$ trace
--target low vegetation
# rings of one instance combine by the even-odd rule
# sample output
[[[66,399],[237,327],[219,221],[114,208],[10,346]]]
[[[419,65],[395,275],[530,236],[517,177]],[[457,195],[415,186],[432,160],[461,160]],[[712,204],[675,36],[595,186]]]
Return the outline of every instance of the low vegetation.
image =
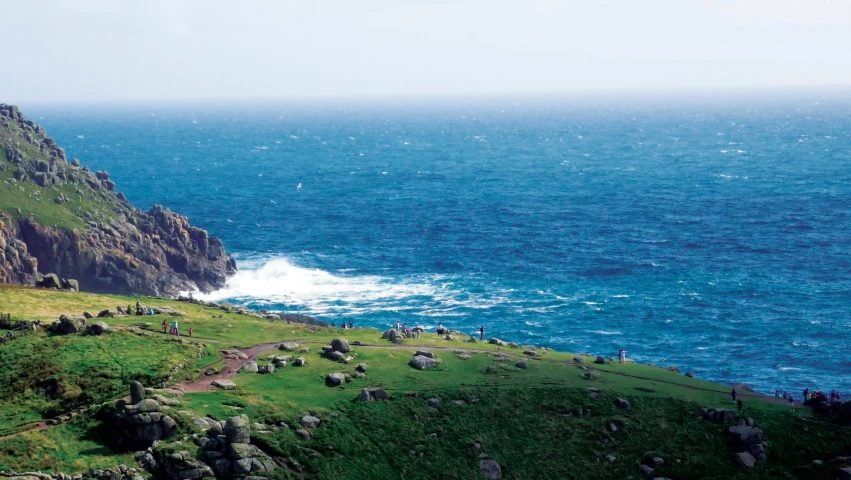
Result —
[[[187,394],[173,397],[169,413],[178,420],[179,432],[157,448],[205,457],[191,440],[172,443],[202,430],[191,418],[219,419],[245,414],[252,420],[252,443],[288,466],[266,476],[282,478],[482,478],[481,461],[490,460],[501,466],[502,478],[643,478],[639,467],[657,457],[653,476],[671,478],[835,478],[851,449],[851,427],[801,407],[790,413],[784,403],[755,393],[746,393],[741,418],[751,418],[762,431],[768,457],[749,469],[736,464],[726,425],[704,420],[701,408],[734,408],[727,387],[651,366],[619,363],[594,364],[594,357],[538,349],[534,350],[469,341],[462,334],[451,340],[430,333],[395,345],[374,329],[345,330],[274,321],[186,302],[9,287],[0,289],[0,311],[18,319],[52,321],[60,316],[136,304],[171,307],[186,315],[102,318],[113,330],[101,336],[40,333],[19,336],[0,347],[0,468],[72,473],[121,464],[133,465],[132,453],[117,446],[97,407],[129,393],[127,382],[137,379],[147,386],[158,386],[183,359],[192,357],[192,363],[173,377],[171,384],[185,387]],[[203,370],[228,372],[236,363],[222,358],[220,350],[263,345],[250,351],[261,367],[278,355],[303,356],[304,366],[285,365],[268,374],[245,371],[228,376],[237,388],[225,391],[206,387]],[[322,347],[341,335],[349,340],[352,357],[347,364],[322,355]],[[33,429],[33,423],[84,405],[96,406],[59,425]],[[163,320],[178,318],[183,332],[192,326],[195,336],[182,343],[159,330]],[[417,350],[427,350],[440,360],[438,367],[416,370],[408,363]],[[357,401],[364,388],[379,387],[390,395],[390,400]],[[330,372],[348,373],[352,380],[331,388],[325,380]],[[304,427],[299,423],[307,412],[321,420],[319,426]],[[280,351],[277,346],[286,340],[298,344],[295,351]],[[61,386],[48,394],[43,385]]]

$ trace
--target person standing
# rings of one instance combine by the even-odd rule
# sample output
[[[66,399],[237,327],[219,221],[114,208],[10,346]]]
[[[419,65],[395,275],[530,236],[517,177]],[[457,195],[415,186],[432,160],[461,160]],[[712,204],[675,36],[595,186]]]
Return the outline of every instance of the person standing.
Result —
[[[482,340],[483,342],[484,336],[484,327],[483,324],[480,328],[480,340]]]
[[[165,319],[162,324],[163,335],[164,334],[166,333],[167,326],[167,322]]]
[[[805,402],[808,400],[809,396],[809,391],[808,387],[803,391],[803,395],[804,401]]]
[[[618,353],[619,363],[625,363],[625,358],[626,350],[622,348],[620,348]]]
[[[176,319],[173,324],[174,334],[179,337],[179,331],[178,322]]]
[[[400,332],[401,328],[401,325],[399,321],[397,319],[396,326],[396,331],[399,332]]]
[[[188,331],[189,337],[192,337],[193,333],[193,329],[191,326]]]
[[[741,413],[743,404],[742,398],[740,396],[737,401],[738,411],[740,413]]]
[[[788,404],[789,410],[790,412],[794,411],[794,400],[793,395],[789,394],[788,397]]]
[[[737,397],[737,393],[735,387],[734,387],[731,392],[732,400],[735,404],[736,403]]]
[[[348,324],[348,328],[351,329],[353,328],[353,324],[351,320],[349,320]]]

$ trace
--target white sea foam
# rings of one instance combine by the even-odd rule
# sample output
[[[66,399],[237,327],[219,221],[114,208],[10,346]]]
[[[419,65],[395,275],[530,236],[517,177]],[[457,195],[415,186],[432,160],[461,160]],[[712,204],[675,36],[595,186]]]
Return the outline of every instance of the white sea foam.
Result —
[[[300,311],[315,315],[358,315],[379,312],[408,312],[413,315],[428,317],[460,317],[470,315],[469,310],[486,310],[502,304],[515,302],[500,291],[485,295],[472,295],[461,289],[455,288],[452,280],[443,275],[423,275],[401,278],[397,278],[375,275],[348,275],[343,272],[357,271],[353,269],[343,269],[333,273],[319,269],[301,267],[282,257],[269,259],[259,258],[239,259],[240,271],[228,280],[224,288],[208,294],[195,293],[196,298],[212,301],[230,301],[241,304],[252,303],[264,305],[279,304],[298,307]]]
[[[586,330],[587,333],[593,333],[603,335],[622,335],[622,332],[618,331],[595,330],[588,331]]]
[[[240,301],[264,300],[274,303],[303,305],[313,312],[332,312],[343,307],[347,313],[361,309],[354,305],[371,305],[382,310],[397,309],[404,306],[400,302],[413,296],[442,297],[446,295],[439,286],[423,282],[397,281],[379,276],[339,276],[322,270],[299,267],[284,258],[275,258],[259,265],[249,261],[245,268],[229,279],[225,288],[199,297],[207,300],[220,301],[228,299]]]

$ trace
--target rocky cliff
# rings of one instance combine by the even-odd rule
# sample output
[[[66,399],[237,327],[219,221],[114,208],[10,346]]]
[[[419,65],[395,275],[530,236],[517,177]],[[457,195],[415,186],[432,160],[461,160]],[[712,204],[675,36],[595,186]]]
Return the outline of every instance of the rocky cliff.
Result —
[[[79,290],[106,293],[139,294],[159,296],[177,296],[180,291],[211,291],[224,285],[227,276],[236,271],[235,261],[225,251],[222,242],[202,229],[190,225],[188,219],[156,205],[146,213],[132,206],[105,172],[91,172],[76,159],[68,163],[65,153],[42,127],[25,118],[15,106],[0,104],[0,284],[36,285],[46,273],[56,273],[59,277],[78,279]]]

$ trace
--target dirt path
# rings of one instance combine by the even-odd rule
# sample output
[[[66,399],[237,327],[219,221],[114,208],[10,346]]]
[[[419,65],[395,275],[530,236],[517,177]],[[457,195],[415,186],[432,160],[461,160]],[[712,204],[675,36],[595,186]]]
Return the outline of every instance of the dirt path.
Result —
[[[238,359],[226,358],[224,367],[218,373],[207,376],[203,375],[200,379],[194,382],[182,382],[173,387],[186,392],[197,392],[213,390],[212,382],[216,380],[224,380],[235,376],[241,367],[250,362],[255,361],[260,353],[273,349],[278,345],[287,340],[283,340],[278,342],[260,344],[244,349],[231,349],[241,352],[248,357],[244,359]]]

